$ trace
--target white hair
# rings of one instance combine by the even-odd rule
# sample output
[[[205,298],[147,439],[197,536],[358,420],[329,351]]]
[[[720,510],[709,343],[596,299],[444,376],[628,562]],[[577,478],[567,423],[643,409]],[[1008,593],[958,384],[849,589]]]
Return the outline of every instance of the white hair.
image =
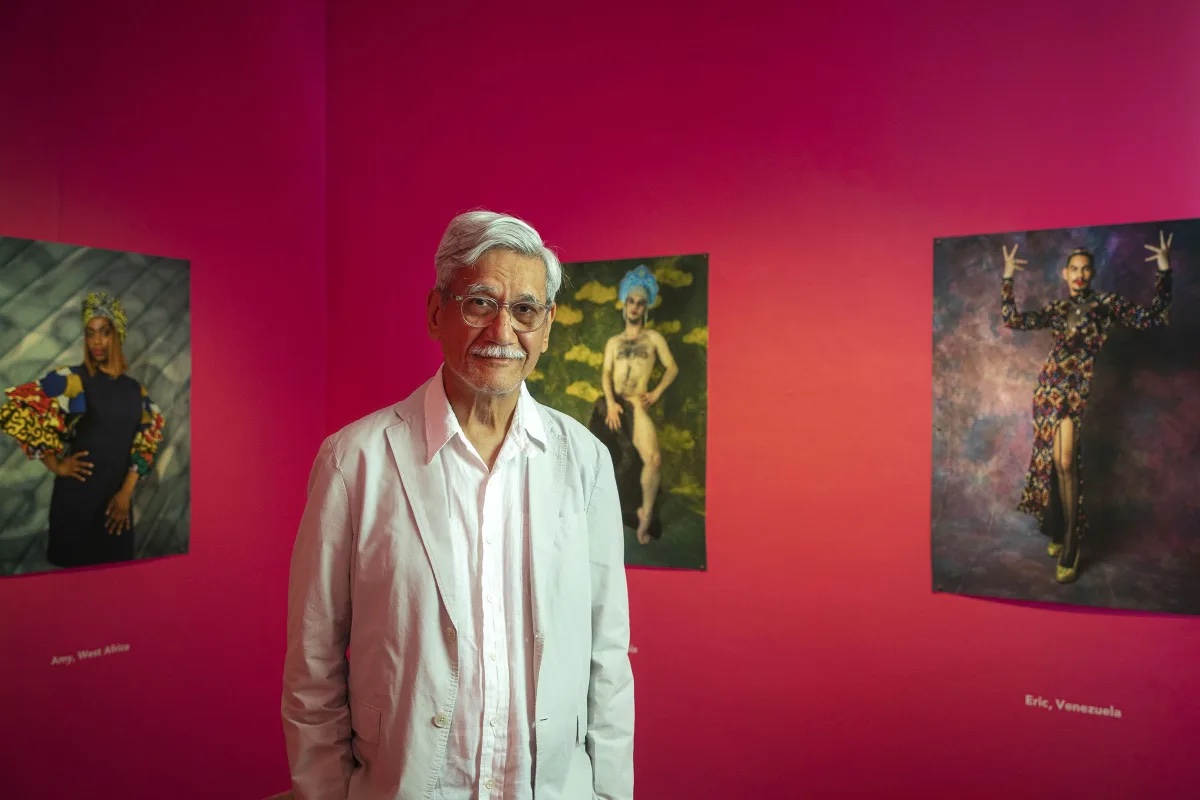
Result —
[[[562,282],[562,265],[554,252],[547,248],[538,232],[527,223],[514,217],[484,210],[476,210],[456,216],[450,223],[438,247],[435,257],[436,279],[435,289],[446,292],[456,270],[473,266],[488,252],[500,248],[543,261],[546,272],[547,303],[553,303]]]

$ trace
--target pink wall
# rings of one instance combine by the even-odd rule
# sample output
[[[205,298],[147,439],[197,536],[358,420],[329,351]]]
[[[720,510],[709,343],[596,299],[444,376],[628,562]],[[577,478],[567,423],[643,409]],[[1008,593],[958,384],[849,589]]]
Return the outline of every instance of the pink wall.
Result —
[[[56,1],[0,9],[0,232],[192,258],[194,418],[191,555],[116,569],[0,581],[1,797],[260,797],[286,785],[277,707],[285,567],[311,456],[325,431],[404,395],[437,364],[420,319],[436,239],[452,213],[480,204],[527,216],[572,260],[702,251],[712,254],[709,573],[632,572],[640,797],[814,796],[847,784],[867,796],[1047,797],[1071,790],[1099,796],[1182,796],[1200,789],[1197,761],[1200,631],[1192,619],[1033,607],[929,594],[928,544],[930,251],[933,236],[1200,215],[1200,111],[1188,98],[1200,79],[1200,10],[1185,2],[1098,12],[1095,3],[1043,4],[1035,17],[974,9],[931,12],[864,2],[806,12],[793,3],[698,5],[685,12],[616,1],[584,16],[567,3],[524,12],[418,4],[382,11],[362,0],[329,5],[328,191],[325,195],[324,4],[105,3]],[[1027,710],[1026,692],[1121,706],[1121,721]],[[51,654],[112,641],[130,642],[131,653],[63,670],[48,667]],[[787,291],[805,296],[809,310],[791,319],[766,304]]]
[[[637,777],[641,798],[825,797],[841,787],[872,797],[1168,797],[1200,794],[1199,629],[1194,619],[1029,606],[931,594],[929,558],[931,253],[934,236],[1200,216],[1200,107],[1190,100],[1200,80],[1200,6],[1186,2],[1146,5],[1084,2],[1029,4],[869,3],[650,4],[628,1],[515,10],[513,4],[379,4],[359,0],[329,5],[329,428],[403,397],[435,367],[437,351],[424,340],[422,312],[436,240],[452,214],[476,205],[511,211],[532,220],[571,261],[704,251],[711,254],[709,572],[630,572],[638,695]],[[1121,720],[1029,710],[1026,693],[1120,707]]]
[[[324,4],[316,2],[237,3],[44,1],[2,4],[0,20],[0,233],[187,258],[192,260],[192,539],[190,555],[118,568],[0,580],[0,797],[22,800],[69,798],[260,798],[287,786],[278,708],[286,567],[309,466],[324,425],[326,333],[324,233]],[[68,667],[50,667],[51,656],[112,642],[130,644],[130,652]]]

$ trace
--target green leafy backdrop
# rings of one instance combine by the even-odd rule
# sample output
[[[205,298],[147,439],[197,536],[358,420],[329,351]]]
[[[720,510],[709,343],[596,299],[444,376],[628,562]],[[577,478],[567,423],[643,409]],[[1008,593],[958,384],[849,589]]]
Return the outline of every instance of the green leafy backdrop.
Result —
[[[644,263],[659,282],[659,296],[650,314],[648,326],[662,332],[679,367],[679,375],[649,412],[657,429],[662,460],[661,481],[657,502],[663,527],[663,537],[646,545],[639,544],[631,528],[626,528],[626,564],[633,565],[704,569],[706,564],[705,525],[707,383],[707,311],[708,257],[704,254],[564,264],[565,281],[557,298],[558,309],[549,348],[528,380],[529,390],[538,400],[588,424],[595,399],[603,394],[601,376],[605,341],[624,329],[617,289],[624,274]],[[650,388],[656,387],[664,372],[660,363],[651,377]]]

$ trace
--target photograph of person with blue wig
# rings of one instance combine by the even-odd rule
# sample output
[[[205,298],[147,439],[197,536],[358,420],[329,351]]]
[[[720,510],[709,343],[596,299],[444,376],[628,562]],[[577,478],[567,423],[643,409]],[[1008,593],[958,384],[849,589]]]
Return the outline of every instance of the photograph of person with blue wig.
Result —
[[[6,388],[0,407],[0,521],[0,576],[109,564],[186,552],[188,507],[186,396],[190,363],[187,312],[188,272],[183,261],[0,237],[0,314],[6,323],[0,330],[0,380]]]
[[[707,255],[678,256],[564,264],[565,281],[549,351],[528,380],[530,389],[540,400],[581,420],[608,449],[614,464],[626,536],[626,564],[631,565],[705,569],[705,501],[707,390]]]

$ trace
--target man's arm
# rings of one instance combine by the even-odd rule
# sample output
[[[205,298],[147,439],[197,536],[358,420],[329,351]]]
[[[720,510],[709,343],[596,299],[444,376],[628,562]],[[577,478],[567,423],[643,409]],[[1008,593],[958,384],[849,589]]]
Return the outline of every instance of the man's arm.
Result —
[[[621,426],[621,416],[624,412],[623,408],[616,398],[613,381],[613,373],[618,343],[617,337],[611,337],[606,344],[602,372],[602,386],[605,398],[605,424],[610,430],[617,431]]]
[[[657,354],[664,368],[664,374],[658,385],[651,393],[652,397],[650,403],[656,402],[667,388],[678,376],[679,370],[664,336],[656,331],[651,331],[651,340],[654,345]]]
[[[587,750],[593,766],[594,790],[599,800],[630,800],[633,796],[633,753],[634,707],[633,675],[629,657],[629,612],[624,557],[624,542],[619,500],[611,459],[607,449],[597,446],[597,478],[587,510],[591,568],[592,614],[592,654],[588,701]]]
[[[614,366],[616,346],[616,342],[615,338],[610,338],[605,344],[604,359],[602,369],[602,387],[609,409],[616,404],[612,378]]]
[[[293,550],[287,609],[287,643],[283,678],[282,717],[287,751],[296,800],[344,800],[348,795],[353,759],[350,743],[351,724],[347,698],[347,658],[351,617],[349,572],[352,544],[352,524],[346,486],[329,442],[323,443],[310,475],[307,501]]]
[[[1142,306],[1116,294],[1106,295],[1105,300],[1111,309],[1114,317],[1127,327],[1137,330],[1145,330],[1155,327],[1168,325],[1169,321],[1169,312],[1172,296],[1172,274],[1170,270],[1160,270],[1157,273],[1154,299],[1149,307]]]
[[[1027,312],[1019,312],[1015,301],[1014,286],[1014,279],[1008,276],[1002,280],[1001,305],[1001,314],[1003,323],[1008,329],[1028,331],[1044,329],[1049,327],[1053,318],[1053,304],[1045,306],[1042,310]]]

